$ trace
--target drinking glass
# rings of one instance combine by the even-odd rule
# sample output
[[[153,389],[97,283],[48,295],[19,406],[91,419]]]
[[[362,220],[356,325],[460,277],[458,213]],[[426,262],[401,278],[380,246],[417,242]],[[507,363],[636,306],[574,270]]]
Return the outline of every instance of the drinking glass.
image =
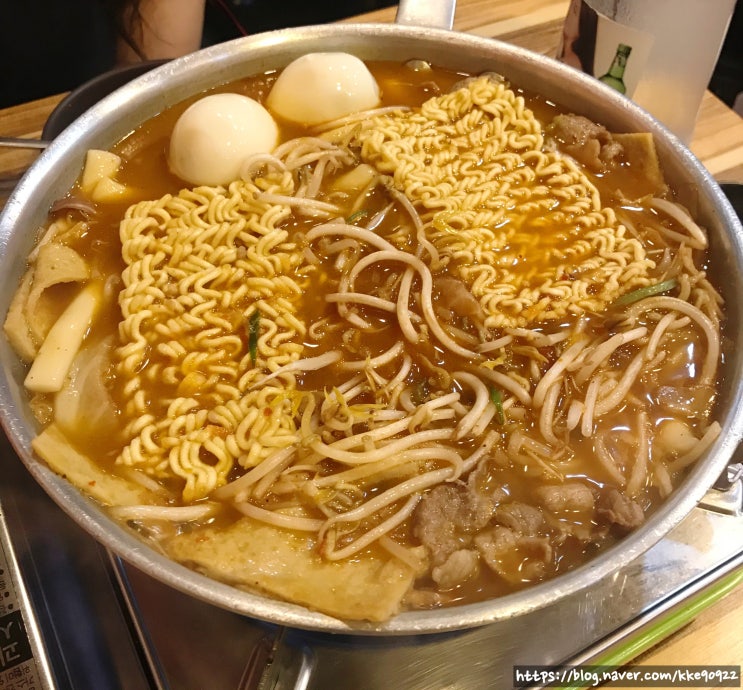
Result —
[[[737,0],[571,0],[557,57],[616,88],[647,110],[686,143],[691,139],[699,107],[718,58]]]

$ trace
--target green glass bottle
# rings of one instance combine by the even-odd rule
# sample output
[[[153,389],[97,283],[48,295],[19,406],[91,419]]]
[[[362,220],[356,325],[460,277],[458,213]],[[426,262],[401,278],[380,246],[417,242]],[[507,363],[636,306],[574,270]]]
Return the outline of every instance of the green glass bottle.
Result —
[[[627,61],[631,51],[631,47],[621,43],[617,47],[616,53],[608,72],[598,79],[623,94],[626,94],[626,86],[623,80],[624,73]]]

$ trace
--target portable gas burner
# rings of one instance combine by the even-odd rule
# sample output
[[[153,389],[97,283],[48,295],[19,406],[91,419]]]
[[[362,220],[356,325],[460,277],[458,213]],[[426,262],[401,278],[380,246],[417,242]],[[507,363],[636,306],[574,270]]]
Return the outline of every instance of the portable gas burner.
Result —
[[[727,476],[681,524],[642,557],[588,589],[547,608],[520,617],[470,630],[412,637],[364,637],[305,632],[262,623],[207,604],[157,582],[113,556],[78,527],[46,495],[31,478],[3,436],[0,457],[3,478],[0,493],[0,688],[44,690],[204,690],[272,690],[349,689],[462,690],[513,686],[513,665],[592,664],[623,664],[662,639],[743,580],[743,466],[732,464]]]

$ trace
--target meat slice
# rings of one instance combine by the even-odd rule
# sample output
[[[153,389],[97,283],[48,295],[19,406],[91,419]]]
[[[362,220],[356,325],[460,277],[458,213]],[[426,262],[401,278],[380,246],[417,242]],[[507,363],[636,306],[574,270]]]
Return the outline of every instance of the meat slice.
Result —
[[[438,486],[424,496],[414,514],[414,534],[428,550],[433,566],[441,566],[455,551],[471,547],[472,537],[488,525],[498,504],[506,495],[502,488],[489,480],[488,463],[484,461],[478,464],[468,477],[466,484],[461,483]]]
[[[491,570],[511,583],[522,583],[541,579],[547,572],[552,559],[553,552],[547,537],[521,535],[507,527],[498,525],[490,529],[483,531],[475,537],[475,544],[483,560]]]
[[[479,555],[476,550],[468,549],[459,549],[451,554],[442,565],[434,567],[431,574],[433,579],[442,590],[450,589],[476,576],[479,570]]]
[[[404,597],[403,602],[406,607],[412,609],[428,609],[440,606],[445,602],[445,598],[441,593],[426,589],[419,589],[411,588]]]
[[[535,496],[540,504],[553,513],[568,512],[588,512],[594,508],[594,495],[590,488],[584,484],[577,482],[567,482],[559,485],[543,485],[535,489]]]
[[[641,506],[634,500],[628,497],[616,489],[611,488],[601,494],[597,502],[596,515],[601,522],[617,527],[620,531],[627,532],[639,527],[644,521],[644,512]]]
[[[465,548],[471,543],[472,536],[484,528],[490,520],[495,506],[495,497],[480,492],[468,485],[443,485],[435,488],[424,496],[415,512],[414,519],[414,534],[428,549],[434,565],[442,565],[452,553],[460,549]]]
[[[438,293],[435,309],[449,312],[447,320],[452,320],[453,315],[467,318],[479,328],[483,327],[487,316],[480,303],[474,296],[468,287],[459,279],[447,276],[434,276],[434,287]]]
[[[510,502],[498,506],[495,511],[494,517],[496,522],[518,533],[529,536],[535,536],[543,525],[544,519],[541,511],[536,507],[520,502]]]
[[[620,160],[623,152],[623,148],[606,128],[582,116],[571,114],[561,114],[556,116],[548,127],[548,133],[558,141],[561,149],[594,172],[602,172]]]

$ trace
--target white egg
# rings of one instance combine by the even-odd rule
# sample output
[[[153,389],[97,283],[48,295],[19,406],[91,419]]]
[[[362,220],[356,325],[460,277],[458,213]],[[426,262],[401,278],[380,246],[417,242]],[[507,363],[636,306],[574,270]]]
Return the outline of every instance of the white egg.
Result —
[[[267,98],[267,106],[275,114],[289,121],[307,125],[314,125],[341,117],[351,113],[377,106],[381,97],[378,85],[366,66],[358,57],[344,53],[311,53],[298,58],[287,66],[279,76]]]
[[[175,174],[188,182],[198,185],[225,185],[239,178],[242,165],[246,158],[252,154],[272,152],[278,142],[278,127],[270,113],[257,101],[242,95],[231,93],[221,93],[207,96],[192,104],[177,120],[170,139],[169,164]]]

